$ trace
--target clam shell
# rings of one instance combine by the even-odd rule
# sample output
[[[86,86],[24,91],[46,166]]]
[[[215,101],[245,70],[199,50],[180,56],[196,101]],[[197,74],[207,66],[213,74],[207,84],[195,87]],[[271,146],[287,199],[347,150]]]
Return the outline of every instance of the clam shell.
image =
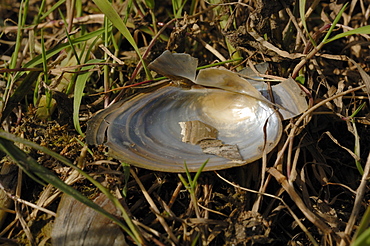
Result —
[[[73,197],[63,194],[58,207],[57,216],[55,220],[51,234],[51,241],[53,246],[77,245],[82,246],[89,246],[112,245],[112,246],[127,245],[124,234],[119,226],[104,216],[100,214],[91,208],[74,199]],[[120,216],[120,213],[112,202],[103,194],[99,194],[94,200],[94,202],[116,216]]]
[[[109,147],[110,155],[130,164],[153,170],[171,172],[185,172],[185,162],[189,171],[197,171],[205,161],[209,160],[204,170],[218,170],[246,164],[261,158],[263,154],[272,150],[280,139],[282,131],[281,115],[286,119],[296,116],[307,109],[307,103],[303,94],[296,82],[290,78],[280,84],[272,86],[272,91],[274,98],[274,104],[270,100],[265,83],[241,78],[239,74],[220,68],[209,68],[200,70],[196,77],[197,59],[185,54],[177,54],[166,51],[150,64],[149,68],[174,80],[187,81],[198,87],[190,89],[167,86],[148,94],[141,94],[126,101],[120,102],[100,112],[89,121],[86,140],[90,144],[104,144]],[[253,71],[248,69],[243,72],[253,78],[258,77]],[[263,73],[267,68],[266,64],[256,65]]]
[[[268,152],[273,149],[279,140],[282,132],[282,123],[279,115],[270,104],[251,96],[215,88],[196,88],[188,89],[177,87],[167,86],[148,94],[141,94],[127,101],[117,103],[99,113],[88,123],[87,140],[89,144],[104,144],[109,147],[110,155],[127,163],[140,167],[153,170],[171,172],[185,172],[185,163],[190,171],[197,171],[205,161],[209,160],[204,170],[218,170],[246,164],[262,157],[264,149]],[[211,154],[205,154],[200,146],[183,142],[180,122],[200,121],[218,130],[217,138],[227,145],[236,146],[243,160],[232,160]]]

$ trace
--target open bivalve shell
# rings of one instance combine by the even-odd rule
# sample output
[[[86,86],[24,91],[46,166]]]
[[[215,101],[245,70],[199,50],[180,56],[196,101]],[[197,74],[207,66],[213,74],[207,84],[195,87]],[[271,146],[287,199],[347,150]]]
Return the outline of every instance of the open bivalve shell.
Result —
[[[254,161],[262,157],[263,153],[267,153],[275,147],[281,137],[282,129],[281,115],[276,109],[275,105],[268,100],[253,86],[246,80],[234,73],[225,69],[212,68],[201,70],[196,78],[195,74],[197,65],[197,60],[185,54],[175,54],[167,51],[149,65],[149,68],[174,80],[189,80],[201,86],[193,86],[191,89],[173,86],[165,86],[151,93],[140,94],[128,100],[117,103],[99,112],[88,122],[87,139],[88,144],[105,144],[109,149],[110,155],[127,163],[140,167],[153,170],[169,172],[184,172],[186,164],[189,171],[197,171],[202,164],[208,160],[204,170],[218,170],[243,165]],[[292,99],[303,102],[290,102],[304,106],[298,106],[300,112],[307,105],[304,96],[296,96]],[[280,106],[281,110],[288,111],[292,116],[301,113],[296,111],[297,106],[292,109],[285,106]]]

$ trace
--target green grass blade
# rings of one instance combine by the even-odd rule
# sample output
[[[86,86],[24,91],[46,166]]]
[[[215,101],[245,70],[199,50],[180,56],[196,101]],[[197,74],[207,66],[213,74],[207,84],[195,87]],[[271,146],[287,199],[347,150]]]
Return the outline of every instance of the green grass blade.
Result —
[[[189,184],[184,177],[180,174],[178,174],[178,176],[180,180],[188,191],[190,192],[190,185]]]
[[[16,40],[14,50],[12,54],[9,66],[9,68],[13,69],[17,66],[18,58],[18,57],[22,43],[23,35],[23,29],[26,21],[29,1],[27,0],[24,1],[22,0],[20,4],[20,6],[18,18],[18,22]],[[9,75],[7,79],[6,87],[5,88],[2,94],[3,94],[1,100],[6,103],[8,98],[9,98],[11,89],[13,84],[16,79]],[[2,108],[6,104],[1,104],[0,107],[0,111],[4,109]]]
[[[300,16],[302,23],[303,26],[307,33],[308,33],[308,29],[306,23],[305,14],[306,0],[300,0],[299,3],[299,10]]]
[[[317,46],[315,41],[314,40],[311,36],[310,34],[307,26],[305,14],[306,14],[306,0],[300,0],[299,3],[299,10],[300,16],[302,23],[303,26],[311,42],[315,47]]]
[[[326,44],[329,37],[334,29],[336,25],[339,21],[348,4],[347,2],[341,9],[334,20],[330,28],[322,41],[322,43]]]
[[[210,159],[207,159],[198,170],[193,179],[193,183],[192,185],[195,190],[196,184],[197,186],[197,181],[199,178],[203,170],[207,164],[209,160]]]
[[[188,188],[192,188],[193,186],[192,187],[193,182],[190,172],[187,166],[186,162],[184,162],[185,169],[185,173],[186,173],[189,184],[190,187]]]
[[[42,13],[44,10],[46,4],[46,0],[42,0],[41,5],[40,5],[38,13],[35,19],[34,20],[33,24],[36,26],[40,23],[40,18],[42,14]]]
[[[367,207],[367,208],[363,216],[356,232],[353,238],[354,240],[353,246],[361,246],[370,245],[370,227],[369,229],[370,221],[370,207]]]
[[[369,246],[370,244],[370,228],[367,228],[362,234],[357,237],[355,241],[352,245],[353,246]]]
[[[28,3],[30,1],[26,0],[24,1],[22,0],[20,6],[19,14],[18,19],[18,24],[16,40],[15,45],[15,49],[12,55],[12,58],[10,64],[10,68],[15,68],[15,67],[17,63],[19,52],[21,45],[21,41],[23,37],[23,30],[26,20],[27,17]]]
[[[80,58],[80,60],[83,62],[81,63],[86,63],[89,58],[88,54],[92,53],[92,51],[94,48],[97,42],[99,42],[100,38],[100,37],[97,36],[91,43],[89,43],[87,51],[86,48],[86,42],[83,48],[83,50],[86,50],[84,59]],[[78,74],[75,75],[77,76],[73,76],[71,81],[68,86],[65,93],[66,94],[68,95],[72,93],[72,90],[74,90],[75,86],[76,79]]]
[[[130,32],[121,18],[118,14],[114,9],[111,4],[108,0],[93,0],[94,2],[98,7],[106,16],[127,40],[129,42],[136,52],[142,64],[144,69],[147,76],[147,78],[151,79],[151,75],[143,59],[138,47],[133,38]]]
[[[3,111],[1,117],[1,122],[3,122],[7,116],[11,113],[14,108],[26,95],[32,91],[32,85],[37,81],[38,77],[41,72],[42,71],[32,71],[27,74],[27,75],[23,80],[15,91],[9,99],[6,106]]]
[[[355,29],[338,34],[333,37],[326,40],[325,43],[328,43],[333,41],[350,35],[361,34],[370,34],[370,25],[368,25],[366,26],[360,27]]]
[[[69,27],[65,26],[64,27],[64,28],[68,43],[70,44],[71,51],[72,51],[74,56],[75,56],[77,63],[77,65],[79,65],[81,64],[80,59],[78,53],[75,48],[73,44],[71,35],[69,34],[67,28]],[[61,16],[65,24],[66,22],[67,24],[67,19],[66,21],[65,17],[60,9],[59,8],[59,13]],[[82,52],[80,53],[83,53],[83,49]]]
[[[85,73],[81,74],[77,77],[74,92],[73,113],[73,122],[76,130],[81,136],[85,136],[84,135],[81,129],[79,121],[79,113],[80,105],[82,100],[83,92],[85,88],[86,83],[90,76],[91,76],[92,72],[88,71],[94,67],[94,65],[90,65],[92,66],[84,66],[81,70],[81,72],[86,71]],[[94,59],[89,61],[88,60],[87,64],[92,63],[96,63],[104,61],[102,60]]]
[[[44,33],[42,28],[41,33],[41,38],[42,62],[43,66],[44,82],[47,85],[49,85],[49,81],[48,66],[46,57],[46,53],[44,41]],[[47,87],[46,89],[45,87],[45,93],[46,101],[45,108],[46,118],[50,118],[51,116],[51,108],[52,94]],[[40,108],[40,104],[38,104],[38,111]]]
[[[52,184],[65,193],[72,196],[77,200],[83,203],[117,223],[125,232],[133,238],[137,244],[141,245],[142,241],[141,237],[132,221],[120,203],[118,199],[113,196],[105,187],[95,180],[89,175],[74,165],[66,158],[46,148],[28,140],[21,138],[4,131],[0,131],[0,139],[5,145],[7,149],[11,148],[13,152],[17,147],[11,142],[18,142],[40,151],[52,157],[77,171],[94,185],[114,203],[122,212],[122,216],[130,229],[115,217],[90,200],[85,197],[76,190],[66,184],[62,181],[49,170],[46,168],[38,164],[37,162],[20,150],[14,155],[15,161],[25,169],[47,182]]]
[[[122,193],[125,198],[127,197],[128,185],[129,180],[130,176],[130,165],[126,163],[122,162],[121,161],[121,165],[123,169],[122,171],[123,173],[123,179],[124,185],[122,189]]]
[[[2,139],[0,137],[0,151],[4,153],[13,159],[18,165],[22,170],[24,172],[31,178],[38,183],[44,186],[47,184],[43,183],[38,177],[33,174],[28,166],[29,164],[28,156],[21,150],[8,140]]]
[[[188,0],[181,1],[183,0],[172,0],[173,12],[175,18],[181,18],[182,16],[183,9],[187,1]]]
[[[78,44],[82,42],[88,41],[97,36],[101,35],[104,31],[104,29],[98,29],[98,30],[88,33],[80,37],[73,39],[71,39],[73,44],[74,45]],[[64,49],[70,46],[70,44],[68,43],[63,43],[51,49],[46,52],[46,58],[48,59],[62,51]],[[43,56],[39,55],[24,65],[25,68],[30,68],[35,67],[40,64],[42,63],[42,57]]]
[[[29,156],[12,143],[10,140],[0,139],[0,144],[2,150],[6,147],[6,152],[18,165],[22,170],[26,170],[28,175],[31,173],[33,173],[41,179],[57,188],[63,192],[75,198],[75,199],[88,206],[110,219],[122,227],[127,233],[132,235],[127,227],[119,220],[108,212],[73,188],[66,184],[61,180],[52,172],[48,169],[39,164],[38,162]]]
[[[366,104],[366,102],[363,103],[352,113],[350,117],[352,118],[356,117],[356,116],[363,108]]]
[[[18,103],[31,91],[32,86],[38,78],[40,71],[30,71],[20,85],[9,99],[7,104],[2,113],[1,118],[1,122],[10,114],[14,107]],[[45,55],[41,54],[36,57],[24,65],[23,67],[27,68],[31,68],[38,67],[42,64],[44,64],[45,59],[49,59],[71,45],[68,43],[63,43],[45,52]],[[100,29],[95,31],[74,39],[71,39],[71,42],[75,45],[82,42],[88,41],[102,34],[104,30]],[[15,76],[15,80],[19,79],[25,72],[20,72]]]
[[[65,3],[66,0],[61,0],[57,2],[51,6],[52,7],[40,17],[40,21],[44,19],[50,15],[50,13],[57,9],[58,7]]]
[[[153,0],[145,0],[145,5],[146,3],[147,7],[153,10],[155,6],[155,1]]]

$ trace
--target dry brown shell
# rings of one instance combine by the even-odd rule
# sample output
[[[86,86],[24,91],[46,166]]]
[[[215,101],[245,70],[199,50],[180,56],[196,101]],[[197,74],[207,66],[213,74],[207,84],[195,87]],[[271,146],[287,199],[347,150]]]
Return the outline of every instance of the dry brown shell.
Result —
[[[52,232],[52,245],[56,246],[75,245],[83,246],[86,245],[92,246],[109,245],[115,246],[126,245],[125,237],[120,227],[109,219],[87,206],[76,200],[71,196],[63,194],[58,209]],[[109,199],[104,194],[99,194],[93,201],[106,210],[114,215],[119,216],[119,213],[117,209]]]

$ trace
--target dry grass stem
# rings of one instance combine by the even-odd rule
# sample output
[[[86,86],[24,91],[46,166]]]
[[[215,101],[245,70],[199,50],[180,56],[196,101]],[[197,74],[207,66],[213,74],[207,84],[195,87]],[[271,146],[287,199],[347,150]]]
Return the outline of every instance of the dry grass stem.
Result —
[[[163,217],[162,217],[160,212],[156,205],[148,193],[138,177],[133,169],[130,169],[130,172],[132,176],[133,176],[140,188],[145,198],[150,205],[151,209],[152,210],[153,210],[157,218],[165,230],[168,234],[172,241],[172,244],[175,245],[178,243],[178,239],[176,237],[173,233],[171,229],[166,222]]]
[[[344,246],[348,244],[348,239],[350,238],[350,234],[353,233],[353,228],[361,209],[363,197],[364,197],[367,190],[367,186],[369,177],[370,169],[370,155],[369,153],[366,163],[362,177],[361,182],[356,191],[356,196],[352,211],[348,221],[344,232],[346,236],[340,243],[340,246]]]
[[[319,218],[307,208],[305,204],[302,200],[300,196],[298,195],[294,189],[288,182],[287,178],[283,175],[275,168],[270,168],[269,170],[268,168],[268,173],[272,175],[282,186],[284,189],[302,212],[306,217],[309,220],[314,224],[326,235],[328,235],[332,233],[332,231],[328,225],[327,225]]]

